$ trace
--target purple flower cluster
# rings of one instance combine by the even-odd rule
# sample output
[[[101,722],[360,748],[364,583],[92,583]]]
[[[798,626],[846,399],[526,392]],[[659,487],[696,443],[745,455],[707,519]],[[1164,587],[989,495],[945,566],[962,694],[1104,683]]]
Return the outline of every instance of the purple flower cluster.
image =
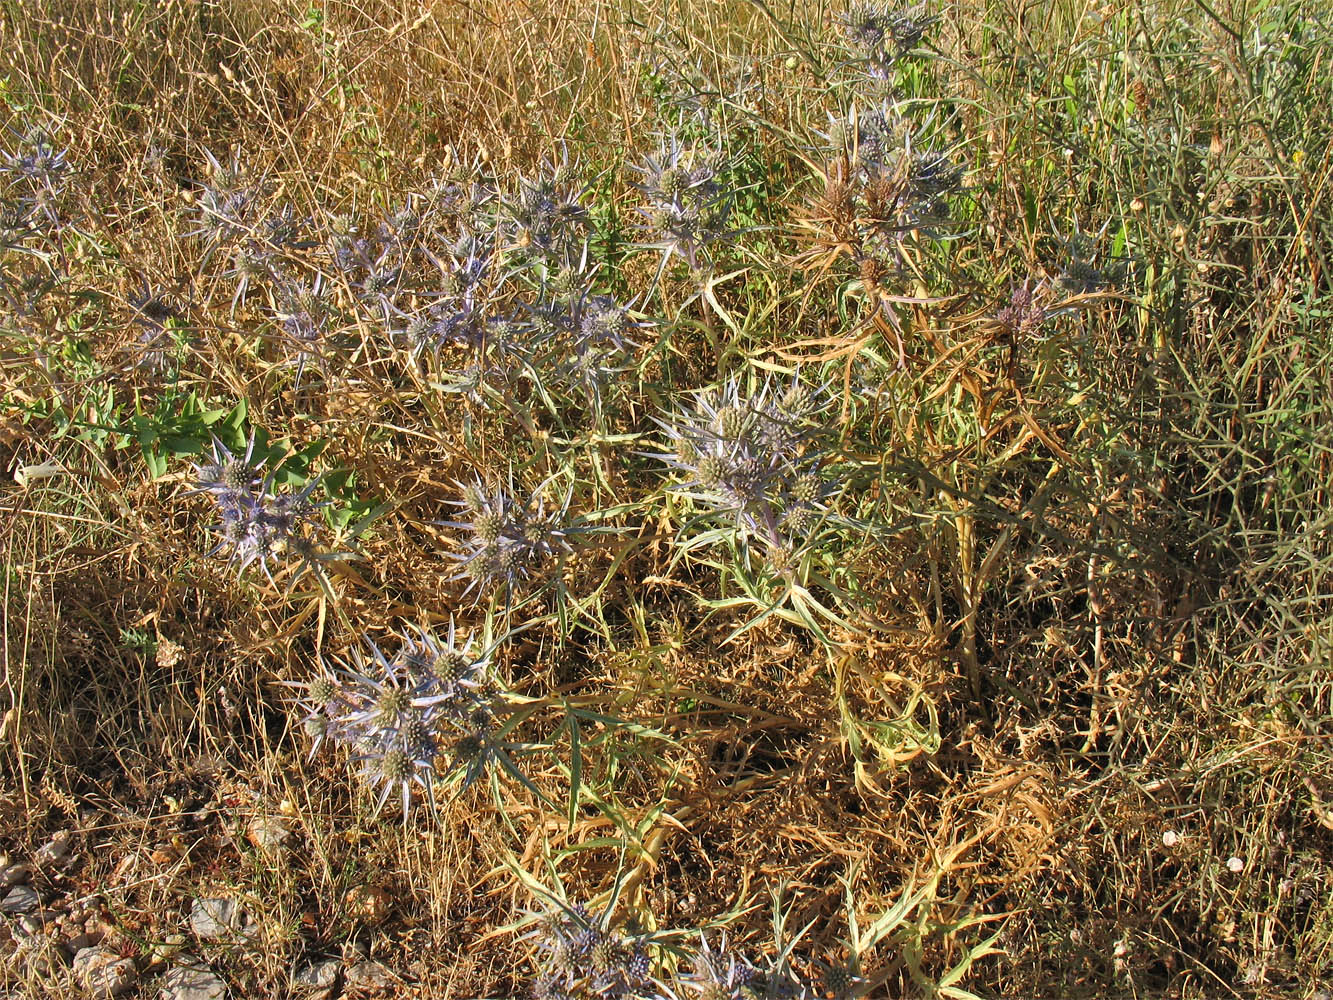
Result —
[[[571,550],[568,539],[574,528],[567,523],[568,495],[558,510],[547,511],[541,487],[525,498],[517,494],[511,481],[508,487],[477,480],[470,484],[460,484],[462,499],[453,503],[466,513],[466,518],[441,522],[445,526],[463,529],[469,536],[454,557],[460,564],[460,577],[472,577],[469,591],[476,587],[481,593],[503,588],[509,594],[531,577],[549,569],[561,555]]]
[[[965,171],[945,153],[928,147],[918,136],[922,129],[915,129],[888,107],[855,112],[850,117],[834,119],[827,135],[835,152],[850,165],[850,174],[843,179],[850,185],[861,252],[894,273],[903,268],[903,243],[913,231],[932,237],[941,236],[950,220],[948,197],[958,191]]]
[[[391,796],[400,797],[405,821],[414,788],[421,788],[433,802],[438,778],[460,775],[465,788],[480,776],[496,751],[492,740],[500,697],[489,672],[488,658],[471,636],[461,639],[452,620],[443,641],[425,629],[403,637],[398,651],[389,657],[368,639],[364,640],[370,655],[356,654],[353,663],[324,673],[305,687],[300,704],[307,712],[301,724],[312,741],[312,756],[325,741],[349,748],[366,782],[379,791],[377,813]]]
[[[872,75],[885,80],[892,66],[919,44],[927,30],[940,20],[939,16],[927,15],[922,4],[896,10],[884,3],[873,0],[863,0],[851,7],[841,18],[848,40],[868,62]]]
[[[720,149],[702,150],[684,147],[676,137],[670,137],[658,154],[647,158],[637,169],[645,179],[638,186],[646,201],[639,211],[645,217],[650,240],[644,245],[663,251],[663,269],[673,256],[683,259],[692,271],[698,271],[705,261],[704,254],[710,246],[734,234],[728,225],[732,195],[720,181],[726,158]]]
[[[567,908],[563,907],[543,919],[536,933],[542,971],[533,985],[534,1000],[619,1000],[633,998],[644,1000],[664,1000],[671,995],[652,979],[653,963],[643,936],[630,936],[606,926],[607,920],[593,917],[582,904]]]
[[[59,226],[59,201],[69,175],[69,167],[65,151],[58,150],[51,135],[41,127],[31,127],[19,135],[13,152],[0,154],[0,174],[7,176],[6,193],[7,213],[11,218],[4,221],[4,229],[26,231],[38,223],[55,228]]]
[[[252,434],[244,454],[237,456],[215,439],[211,463],[195,467],[198,478],[196,492],[208,493],[221,513],[221,524],[215,528],[221,539],[214,552],[222,551],[243,570],[258,561],[269,578],[273,579],[270,561],[277,556],[297,558],[305,569],[318,561],[334,557],[318,550],[312,537],[316,511],[320,505],[310,499],[319,481],[315,478],[297,492],[275,493],[273,475],[261,476],[262,467],[252,464],[255,440]]]
[[[657,455],[684,478],[674,489],[718,512],[730,515],[742,542],[756,541],[773,549],[785,548],[807,534],[826,509],[824,503],[829,490],[821,469],[826,457],[819,444],[824,427],[819,418],[826,404],[823,393],[809,390],[797,380],[784,388],[769,380],[754,393],[745,393],[735,377],[716,390],[698,392],[692,404],[667,420],[657,420],[666,433],[669,451]]]
[[[519,177],[517,194],[503,202],[498,223],[507,250],[522,262],[544,265],[548,268],[571,267],[585,255],[592,224],[582,200],[588,189],[576,184],[577,169],[565,157],[559,164],[548,163],[536,177]]]

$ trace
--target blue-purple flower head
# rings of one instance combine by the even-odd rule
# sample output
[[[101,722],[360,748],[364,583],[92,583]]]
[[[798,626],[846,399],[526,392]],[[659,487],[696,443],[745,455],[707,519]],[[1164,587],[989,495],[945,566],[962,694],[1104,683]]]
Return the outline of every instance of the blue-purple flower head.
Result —
[[[20,207],[25,221],[30,224],[36,222],[38,216],[45,218],[52,226],[60,222],[56,204],[70,174],[66,151],[58,149],[52,134],[40,126],[33,126],[18,134],[14,150],[0,155],[0,172],[7,177],[6,193],[16,199],[15,205]]]
[[[540,921],[536,930],[528,936],[535,937],[539,955],[539,974],[533,985],[533,997],[548,1000],[563,997],[595,998],[599,1000],[617,1000],[621,998],[663,998],[668,996],[653,979],[654,964],[645,937],[625,933],[609,926],[609,914],[594,917],[582,903],[570,906],[558,903]]]
[[[320,504],[310,500],[319,480],[313,479],[298,491],[277,492],[272,474],[264,475],[262,466],[254,463],[255,438],[252,434],[242,455],[234,454],[218,441],[214,441],[212,461],[196,467],[196,492],[206,493],[213,499],[221,516],[221,523],[214,529],[221,538],[214,552],[222,552],[243,571],[257,561],[269,579],[273,579],[271,561],[297,559],[304,569],[326,556],[318,551],[313,538],[313,529]]]
[[[466,785],[477,778],[493,753],[491,739],[496,717],[496,698],[486,653],[474,636],[461,636],[452,620],[446,636],[440,637],[425,628],[399,636],[399,649],[390,656],[367,637],[364,651],[354,650],[350,660],[334,668],[324,667],[319,676],[305,686],[299,705],[306,711],[301,724],[312,745],[311,756],[326,742],[349,749],[363,780],[378,793],[377,812],[391,797],[401,801],[405,820],[415,791],[423,791],[433,803],[437,782],[456,770]]]
[[[808,388],[798,380],[785,385],[770,379],[753,392],[743,390],[739,378],[732,378],[718,389],[696,392],[692,401],[668,419],[659,419],[670,450],[659,455],[680,479],[674,489],[713,511],[731,516],[743,540],[779,547],[806,533],[824,511],[828,485],[820,469],[827,457],[821,446],[825,428],[820,418],[827,404],[826,393]]]
[[[264,187],[263,181],[251,178],[243,166],[239,150],[226,165],[210,151],[204,150],[210,172],[209,180],[202,186],[197,202],[199,227],[190,234],[202,238],[210,251],[216,246],[229,243],[257,232],[262,217],[260,203]]]
[[[682,990],[681,1000],[748,1000],[759,977],[757,971],[740,955],[726,947],[725,938],[720,949],[714,949],[702,934],[700,948],[692,954],[690,971],[679,975],[677,981]]]
[[[500,230],[507,242],[507,249],[521,260],[540,262],[552,267],[567,266],[580,259],[586,248],[591,231],[591,219],[582,200],[588,189],[577,178],[577,167],[571,164],[566,156],[558,163],[546,163],[534,177],[519,177],[517,192],[502,203],[500,213]]]
[[[711,246],[734,235],[729,223],[733,193],[721,183],[725,158],[720,150],[686,147],[674,136],[665,140],[659,153],[648,157],[637,169],[644,179],[638,186],[646,202],[638,209],[645,219],[648,238],[643,245],[663,251],[663,265],[673,256],[683,259],[693,271],[699,269],[706,260],[706,253]]]
[[[463,511],[458,519],[442,522],[445,526],[460,529],[466,534],[453,557],[460,565],[459,578],[470,578],[469,591],[476,588],[482,593],[502,589],[512,592],[530,579],[548,573],[560,557],[571,550],[568,538],[574,529],[568,519],[568,506],[571,496],[567,494],[563,502],[548,509],[543,486],[525,496],[516,490],[512,481],[506,485],[478,480],[468,484],[459,483],[463,498],[452,502]]]
[[[939,16],[926,14],[924,3],[908,7],[894,7],[880,0],[862,0],[852,5],[840,18],[849,42],[862,58],[866,60],[873,75],[884,78],[895,63],[906,55],[921,42],[927,30],[940,20]]]

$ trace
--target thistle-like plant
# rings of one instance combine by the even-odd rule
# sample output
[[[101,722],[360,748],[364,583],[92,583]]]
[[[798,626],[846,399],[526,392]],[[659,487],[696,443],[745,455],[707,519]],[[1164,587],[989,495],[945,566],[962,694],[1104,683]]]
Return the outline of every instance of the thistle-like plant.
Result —
[[[868,260],[878,269],[896,272],[904,269],[904,244],[914,232],[937,238],[945,235],[950,225],[949,197],[959,190],[964,170],[921,137],[927,129],[910,125],[889,106],[852,111],[846,118],[833,118],[827,136],[835,154],[826,176],[825,215],[818,223],[831,230],[829,235],[838,246],[849,248],[853,259],[864,267]]]
[[[463,510],[460,519],[441,522],[444,526],[462,529],[467,536],[452,556],[460,565],[459,578],[470,578],[468,593],[475,588],[481,593],[501,591],[510,596],[528,580],[548,572],[562,555],[572,550],[568,539],[577,528],[568,520],[568,507],[572,494],[567,494],[562,503],[548,512],[543,485],[525,497],[517,492],[512,480],[506,485],[478,479],[469,484],[458,483],[463,497],[452,503]]]
[[[1025,337],[1035,333],[1045,322],[1051,314],[1048,304],[1050,296],[1049,286],[1043,281],[1028,279],[1014,286],[1008,302],[995,314],[995,319],[1010,335]]]
[[[761,986],[762,978],[759,972],[741,956],[726,947],[725,940],[720,949],[714,949],[705,936],[700,934],[700,947],[691,953],[688,964],[689,971],[681,970],[675,978],[681,1000],[749,1000]]]
[[[581,201],[588,189],[577,182],[577,167],[570,163],[566,154],[559,163],[548,162],[534,178],[519,176],[517,193],[501,202],[498,226],[507,248],[521,263],[538,263],[554,268],[571,266],[583,256],[591,230],[589,213]]]
[[[433,805],[438,785],[449,781],[466,787],[476,781],[499,752],[495,739],[503,703],[490,672],[488,653],[474,636],[461,637],[453,620],[443,640],[424,628],[401,636],[398,650],[390,657],[368,638],[364,640],[367,652],[354,651],[351,661],[332,668],[323,665],[319,676],[305,685],[298,705],[306,712],[300,724],[312,743],[312,757],[325,742],[348,748],[363,780],[378,793],[376,812],[392,797],[400,799],[406,823],[414,789],[423,790]]]
[[[197,478],[195,491],[209,495],[219,510],[222,522],[214,529],[221,539],[211,554],[222,552],[243,571],[257,561],[269,579],[273,580],[271,561],[280,558],[298,561],[298,572],[314,568],[319,562],[339,558],[342,554],[324,552],[317,546],[315,527],[317,509],[324,505],[310,500],[319,480],[314,478],[298,491],[276,492],[273,473],[264,474],[262,464],[254,463],[255,437],[252,433],[243,454],[235,455],[215,438],[211,462],[195,466]]]
[[[643,245],[662,251],[663,256],[659,274],[675,256],[685,261],[691,271],[699,271],[707,260],[707,252],[711,246],[735,234],[728,224],[734,194],[721,183],[725,157],[720,149],[704,149],[685,145],[677,136],[668,136],[658,154],[649,157],[635,169],[644,177],[638,187],[646,200],[639,210],[645,219],[648,238]]]
[[[826,402],[821,391],[812,391],[796,380],[784,387],[769,379],[754,392],[745,392],[735,376],[718,389],[697,392],[692,401],[669,418],[657,420],[665,432],[669,451],[656,455],[677,473],[678,481],[672,488],[729,521],[742,545],[757,544],[775,554],[799,548],[811,528],[827,510],[824,502],[830,490],[822,471],[827,457],[822,447],[823,425],[819,419]]]
[[[867,62],[873,75],[882,79],[887,78],[890,69],[920,43],[927,30],[941,19],[937,16],[926,15],[924,3],[905,8],[894,8],[885,3],[874,0],[862,0],[850,7],[840,18],[850,43]]]
[[[264,181],[251,178],[243,166],[239,150],[234,152],[231,161],[225,166],[210,150],[204,150],[210,173],[209,179],[202,187],[196,202],[199,215],[197,228],[187,235],[198,236],[204,241],[207,253],[211,254],[217,247],[231,244],[257,231],[256,227],[261,219],[260,201],[264,188]]]
[[[654,965],[645,936],[628,934],[610,925],[610,911],[595,917],[582,903],[571,906],[556,902],[530,936],[536,939],[540,971],[533,985],[533,996],[539,1000],[619,1000],[623,998],[662,999],[672,996],[653,979]]]
[[[1068,295],[1087,295],[1103,291],[1123,280],[1127,269],[1123,262],[1111,259],[1102,249],[1102,238],[1105,234],[1105,227],[1100,235],[1095,236],[1076,228],[1074,233],[1064,241],[1061,270],[1056,280],[1057,286]]]
[[[278,285],[276,297],[277,303],[276,317],[281,338],[294,355],[293,362],[296,366],[295,382],[299,384],[307,364],[322,359],[326,340],[331,330],[335,309],[331,297],[327,292],[323,276],[317,274],[311,283],[284,281]]]
[[[38,126],[31,126],[18,135],[14,151],[0,155],[0,170],[8,179],[8,194],[16,199],[31,222],[39,215],[53,226],[59,224],[58,201],[70,172],[66,151],[57,149],[52,136],[47,130]]]

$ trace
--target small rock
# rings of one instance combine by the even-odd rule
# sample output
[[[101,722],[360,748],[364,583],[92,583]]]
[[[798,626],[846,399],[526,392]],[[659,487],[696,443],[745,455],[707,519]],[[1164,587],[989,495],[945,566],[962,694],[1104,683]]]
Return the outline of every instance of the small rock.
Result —
[[[49,975],[68,962],[69,956],[61,949],[53,938],[43,933],[29,934],[20,927],[10,927],[15,945],[15,957],[20,965],[40,975]]]
[[[28,913],[37,908],[39,901],[37,892],[26,884],[13,887],[0,903],[0,912],[12,914],[19,914]]]
[[[40,867],[44,867],[58,863],[65,859],[70,852],[73,836],[69,831],[62,831],[55,836],[34,854],[34,862]]]
[[[381,887],[371,884],[364,884],[348,890],[344,896],[343,902],[348,916],[358,921],[372,925],[380,923],[387,917],[393,906],[393,900],[391,894]]]
[[[73,959],[73,971],[76,979],[86,991],[95,997],[106,998],[117,996],[129,990],[135,985],[137,974],[133,961],[106,947],[95,946],[79,950]]]
[[[254,847],[266,855],[275,856],[281,852],[287,840],[291,835],[291,831],[283,820],[275,817],[255,816],[247,827],[247,838]]]
[[[33,870],[30,865],[23,863],[6,866],[0,874],[0,889],[7,889],[19,883],[29,881]]]
[[[298,985],[309,988],[319,996],[327,996],[333,991],[343,971],[343,963],[337,957],[311,962],[296,973],[294,980]]]
[[[67,934],[66,947],[75,952],[101,944],[106,935],[100,921],[90,919],[71,927]]]
[[[196,898],[192,904],[190,923],[192,932],[201,940],[211,940],[238,935],[244,937],[252,936],[254,925],[247,922],[245,913],[237,900],[229,898]]]
[[[18,924],[27,934],[37,934],[44,933],[48,924],[55,924],[57,920],[56,915],[49,911],[39,910],[35,912],[24,913],[18,916]]]
[[[354,995],[370,995],[391,989],[394,979],[386,967],[374,960],[365,960],[347,969],[346,980],[348,992]]]
[[[185,936],[181,934],[171,934],[164,941],[155,945],[150,951],[147,958],[146,971],[157,971],[163,967],[183,950],[185,943]]]
[[[226,984],[205,964],[191,956],[182,956],[183,961],[167,974],[164,985],[160,993],[162,1000],[222,1000],[227,994]]]

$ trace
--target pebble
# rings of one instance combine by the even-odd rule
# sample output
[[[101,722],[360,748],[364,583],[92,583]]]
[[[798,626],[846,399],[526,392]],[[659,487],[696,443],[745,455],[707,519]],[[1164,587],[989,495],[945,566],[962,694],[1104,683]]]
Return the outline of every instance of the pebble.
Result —
[[[55,836],[34,854],[34,861],[40,868],[59,863],[69,855],[74,835],[67,831],[62,831]]]
[[[312,989],[318,996],[325,997],[333,992],[343,972],[343,962],[335,957],[311,962],[296,973],[294,980],[296,984]]]
[[[229,898],[196,898],[192,904],[190,919],[191,931],[202,940],[213,940],[237,935],[246,938],[254,936],[256,929],[254,924],[248,920],[244,911],[237,900]]]
[[[287,840],[291,835],[291,831],[283,820],[274,817],[256,816],[249,824],[247,830],[247,838],[254,847],[266,855],[273,856],[280,854]]]
[[[388,969],[381,964],[372,960],[364,960],[348,968],[346,974],[346,981],[348,992],[354,995],[366,995],[376,993],[390,989],[393,984],[393,979]]]
[[[181,962],[168,973],[160,993],[161,1000],[222,1000],[227,994],[226,984],[205,964],[192,956],[181,956]]]
[[[28,913],[37,908],[39,901],[37,892],[26,884],[13,887],[0,903],[0,912],[11,914],[21,914]]]
[[[79,950],[73,960],[73,970],[75,978],[86,991],[94,997],[103,998],[115,997],[133,988],[138,977],[132,959],[122,957],[114,950],[101,946],[93,946]]]
[[[29,881],[33,870],[29,864],[19,863],[6,866],[0,874],[0,889],[7,889],[18,883]]]
[[[371,884],[363,884],[349,889],[344,896],[343,903],[348,916],[364,923],[372,925],[380,923],[387,917],[393,906],[393,900],[391,894],[381,887]]]

